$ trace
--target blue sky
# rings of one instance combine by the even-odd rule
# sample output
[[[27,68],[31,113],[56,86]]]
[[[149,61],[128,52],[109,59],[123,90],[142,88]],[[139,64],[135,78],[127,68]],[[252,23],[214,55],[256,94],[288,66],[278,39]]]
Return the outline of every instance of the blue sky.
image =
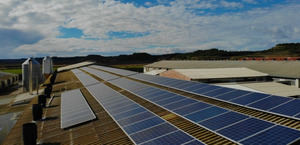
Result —
[[[279,43],[299,42],[300,36],[300,19],[298,15],[300,12],[300,1],[296,0],[87,0],[83,1],[79,0],[63,0],[59,1],[37,0],[26,1],[20,0],[8,0],[6,1],[0,1],[0,43],[2,52],[7,52],[0,54],[0,59],[9,58],[16,58],[33,56],[35,57],[47,55],[54,56],[66,56],[96,54],[105,55],[111,55],[128,54],[136,52],[145,52],[153,54],[159,54],[179,52],[189,52],[201,49],[219,48],[219,49],[240,51],[247,50],[260,50],[267,49]]]

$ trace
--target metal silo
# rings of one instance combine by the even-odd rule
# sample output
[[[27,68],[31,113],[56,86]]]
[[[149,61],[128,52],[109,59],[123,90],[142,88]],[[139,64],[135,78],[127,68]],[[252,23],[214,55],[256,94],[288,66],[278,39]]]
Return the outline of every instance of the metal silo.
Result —
[[[52,75],[53,71],[53,65],[52,58],[48,56],[44,57],[43,61],[43,65],[42,72],[46,80],[50,75],[51,73]]]
[[[26,91],[31,91],[38,88],[38,86],[42,80],[41,70],[40,65],[34,58],[28,58],[22,65],[22,80],[23,90]]]

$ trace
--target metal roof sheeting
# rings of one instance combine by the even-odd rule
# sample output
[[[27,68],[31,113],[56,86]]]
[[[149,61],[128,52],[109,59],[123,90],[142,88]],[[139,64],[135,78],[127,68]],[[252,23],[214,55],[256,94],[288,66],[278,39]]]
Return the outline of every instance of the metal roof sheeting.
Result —
[[[236,78],[253,77],[261,77],[268,76],[268,74],[259,72],[251,69],[245,68],[212,68],[208,69],[175,69],[173,70],[192,79],[209,79],[228,78]]]
[[[300,78],[300,61],[160,61],[144,66],[147,67],[161,68],[180,69],[202,68],[231,68],[244,67],[258,71],[269,74],[269,75],[274,76],[280,77],[295,78]]]
[[[94,64],[94,62],[80,62],[82,63],[78,63],[66,66],[62,67],[60,67],[56,70],[59,72],[68,70],[81,67],[89,65]]]

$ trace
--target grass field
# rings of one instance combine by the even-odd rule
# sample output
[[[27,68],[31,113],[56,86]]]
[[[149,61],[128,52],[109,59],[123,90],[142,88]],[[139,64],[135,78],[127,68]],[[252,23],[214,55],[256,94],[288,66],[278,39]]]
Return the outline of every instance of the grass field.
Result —
[[[18,69],[8,69],[0,70],[0,71],[14,74],[22,74],[22,69],[20,68]]]
[[[22,74],[22,69],[20,68],[13,68],[9,69],[0,69],[0,71],[14,74],[19,74],[17,75]],[[55,70],[60,66],[54,66],[54,70]],[[42,71],[42,68],[41,69]]]

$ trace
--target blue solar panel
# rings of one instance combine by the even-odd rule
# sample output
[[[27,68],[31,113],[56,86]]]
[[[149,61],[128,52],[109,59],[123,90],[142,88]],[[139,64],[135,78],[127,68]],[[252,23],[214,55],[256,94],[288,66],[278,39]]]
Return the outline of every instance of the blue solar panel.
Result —
[[[175,110],[173,111],[181,115],[190,114],[188,113],[195,112],[196,110],[200,110],[211,106],[211,105],[201,102],[196,103],[191,105],[189,105]]]
[[[112,114],[115,114],[121,112],[131,110],[135,108],[136,108],[140,107],[136,104],[132,104],[122,107],[114,109],[114,108],[110,110],[111,115]]]
[[[210,107],[210,108],[202,110],[203,111],[199,111],[185,116],[187,118],[195,122],[198,122],[205,119],[218,115],[222,113],[227,112],[227,110],[217,107]]]
[[[241,142],[243,144],[259,144],[282,145],[290,144],[299,139],[300,135],[300,132],[296,130],[281,126],[276,126],[274,127],[247,139]]]
[[[271,110],[270,111],[281,114],[291,116],[297,115],[295,114],[300,113],[300,101],[299,99],[295,99],[295,100],[289,102],[285,104],[279,106]]]
[[[134,109],[129,111],[114,115],[114,117],[116,120],[120,120],[120,119],[128,117],[136,114],[142,112],[147,111],[145,109],[140,107],[141,108]]]
[[[274,125],[274,124],[261,120],[253,118],[250,118],[246,120],[233,125],[226,128],[222,129],[218,131],[217,132],[225,136],[234,140],[234,141],[238,141],[244,138],[254,134],[265,129],[270,127]]]
[[[173,97],[166,99],[156,102],[156,103],[160,105],[164,105],[169,103],[181,100],[185,98],[185,97],[177,95],[174,95]]]
[[[133,134],[130,135],[131,138],[138,144],[160,136],[174,131],[177,130],[177,129],[169,124],[165,123],[166,124],[162,124],[146,130]]]
[[[155,117],[139,122],[132,124],[129,125],[124,127],[124,130],[129,134],[136,133],[134,132],[140,131],[147,128],[163,123],[164,121],[158,117],[155,116]]]
[[[261,99],[264,98],[268,97],[270,95],[258,93],[252,93],[247,95],[246,95],[242,97],[231,100],[229,101],[231,102],[243,105],[246,105],[250,103]]]
[[[151,98],[159,95],[163,93],[163,91],[157,89],[157,90],[154,91],[147,94],[142,95],[146,98]]]
[[[233,112],[229,112],[224,114],[223,114],[219,116],[212,118],[208,120],[203,121],[198,124],[200,124],[212,130],[216,130],[224,127],[237,122],[245,119],[249,117],[245,115]]]
[[[234,89],[226,88],[222,88],[211,92],[205,93],[204,94],[204,95],[212,97],[217,97],[215,96],[221,95],[225,93],[227,93],[231,91],[234,91]]]
[[[300,118],[300,114],[298,114],[293,117]]]
[[[152,113],[148,112],[142,112],[144,113],[140,113],[131,117],[122,119],[123,120],[118,120],[118,123],[122,126],[123,126],[134,123],[134,122],[141,121],[141,120],[149,118],[154,116]]]
[[[168,92],[164,92],[166,93],[163,93],[160,95],[154,98],[148,99],[154,102],[156,102],[164,99],[173,97],[175,95]]]
[[[194,91],[194,90],[202,88],[208,86],[206,84],[202,84],[198,83],[200,84],[195,84],[191,86],[187,86],[186,89],[184,86],[183,89],[189,91]]]
[[[216,90],[214,89],[219,89],[222,87],[214,86],[210,85],[210,86],[202,88],[192,91],[192,92],[200,94],[200,95],[209,91]]]
[[[260,101],[254,103],[248,106],[264,110],[268,110],[269,109],[277,106],[285,102],[292,100],[293,99],[287,98],[276,96],[271,96],[267,98]]]
[[[177,132],[174,132],[165,136],[163,136],[158,138],[145,143],[142,145],[180,145],[189,141],[193,140],[193,138],[184,133],[180,131],[175,131]]]
[[[199,101],[196,101],[188,98],[186,99],[180,100],[179,102],[175,102],[164,106],[166,108],[172,110],[183,106],[198,102]]]

